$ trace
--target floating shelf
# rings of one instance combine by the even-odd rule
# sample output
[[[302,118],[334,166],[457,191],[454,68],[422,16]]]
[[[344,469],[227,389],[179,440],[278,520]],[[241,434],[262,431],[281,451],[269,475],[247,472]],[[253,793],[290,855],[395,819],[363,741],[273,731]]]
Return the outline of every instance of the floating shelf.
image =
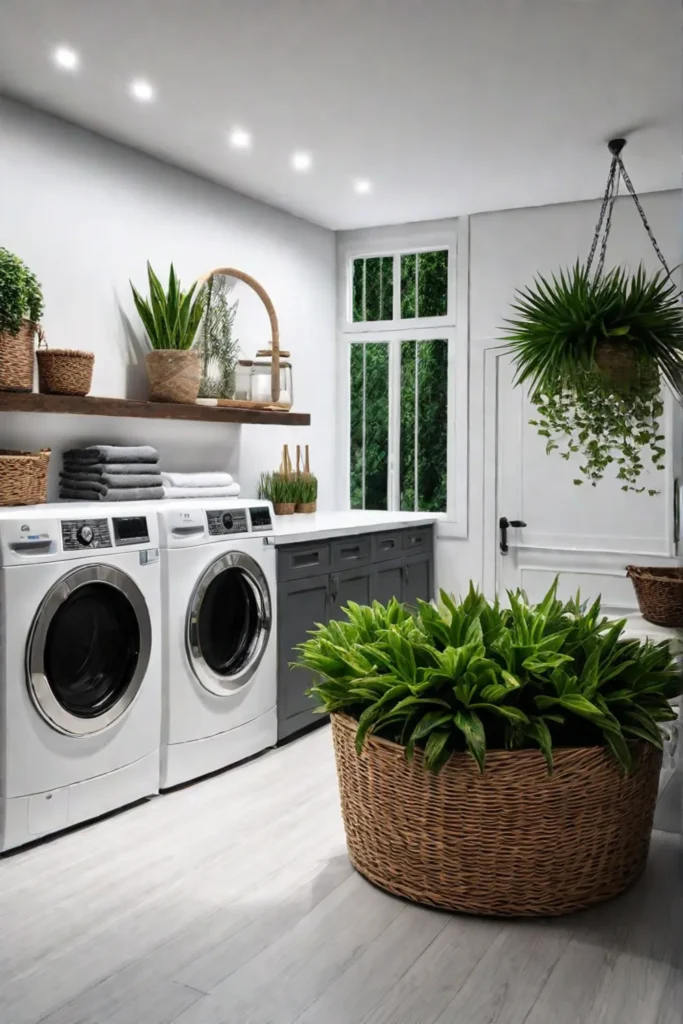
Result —
[[[85,397],[31,393],[0,392],[0,411],[30,412],[157,419],[170,419],[219,423],[268,424],[274,425],[305,426],[310,425],[310,414],[275,410],[259,410],[192,404],[180,404],[134,401],[126,399],[90,396]]]

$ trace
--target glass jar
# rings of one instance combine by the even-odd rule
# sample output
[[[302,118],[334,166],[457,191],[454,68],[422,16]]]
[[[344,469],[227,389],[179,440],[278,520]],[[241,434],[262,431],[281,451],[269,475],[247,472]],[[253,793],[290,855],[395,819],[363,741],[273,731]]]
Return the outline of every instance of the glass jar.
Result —
[[[252,365],[251,388],[251,401],[272,404],[272,348],[258,351]],[[293,399],[292,365],[289,359],[290,353],[281,351],[279,364],[280,394],[276,404],[280,408],[288,410],[292,407]]]
[[[248,360],[244,359],[237,362],[235,374],[235,388],[234,399],[242,401],[251,401],[251,383],[253,364],[253,360]]]

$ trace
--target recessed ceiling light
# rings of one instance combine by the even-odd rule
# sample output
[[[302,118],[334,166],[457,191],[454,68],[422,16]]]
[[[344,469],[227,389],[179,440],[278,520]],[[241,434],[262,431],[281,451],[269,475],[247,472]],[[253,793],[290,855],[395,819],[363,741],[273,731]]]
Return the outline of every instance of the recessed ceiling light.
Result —
[[[58,46],[53,53],[53,62],[61,69],[71,71],[76,71],[80,65],[80,57],[74,50],[66,46]]]
[[[250,149],[252,144],[252,136],[250,132],[240,127],[234,127],[229,134],[228,139],[229,143],[233,148],[240,149]]]
[[[370,193],[372,190],[372,183],[367,179],[356,179],[354,183],[354,190],[359,194],[364,195]]]
[[[146,79],[139,78],[132,81],[129,88],[130,95],[136,100],[143,103],[152,102],[155,98],[156,92],[152,84]]]
[[[295,151],[291,158],[291,167],[297,171],[302,172],[310,170],[312,166],[312,158],[311,154],[305,151]]]

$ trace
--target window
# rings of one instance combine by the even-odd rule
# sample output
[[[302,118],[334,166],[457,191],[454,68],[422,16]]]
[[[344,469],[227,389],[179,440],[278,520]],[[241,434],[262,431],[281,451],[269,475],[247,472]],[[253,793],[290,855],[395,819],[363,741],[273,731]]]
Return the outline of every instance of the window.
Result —
[[[465,307],[463,331],[458,331],[456,224],[448,221],[431,244],[425,233],[427,226],[418,226],[413,241],[411,228],[403,244],[382,245],[390,229],[376,231],[377,244],[364,232],[356,243],[351,232],[341,244],[340,306],[343,310],[341,328],[344,357],[345,458],[349,507],[356,509],[425,511],[442,513],[466,530],[467,396],[467,347]]]

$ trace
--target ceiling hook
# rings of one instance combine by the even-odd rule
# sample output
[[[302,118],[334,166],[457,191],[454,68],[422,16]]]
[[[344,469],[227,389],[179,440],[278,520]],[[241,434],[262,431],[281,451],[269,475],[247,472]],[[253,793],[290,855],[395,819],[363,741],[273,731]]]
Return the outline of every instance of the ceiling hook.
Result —
[[[607,145],[610,153],[614,156],[618,158],[627,143],[627,140],[623,138],[616,138],[609,141]]]

